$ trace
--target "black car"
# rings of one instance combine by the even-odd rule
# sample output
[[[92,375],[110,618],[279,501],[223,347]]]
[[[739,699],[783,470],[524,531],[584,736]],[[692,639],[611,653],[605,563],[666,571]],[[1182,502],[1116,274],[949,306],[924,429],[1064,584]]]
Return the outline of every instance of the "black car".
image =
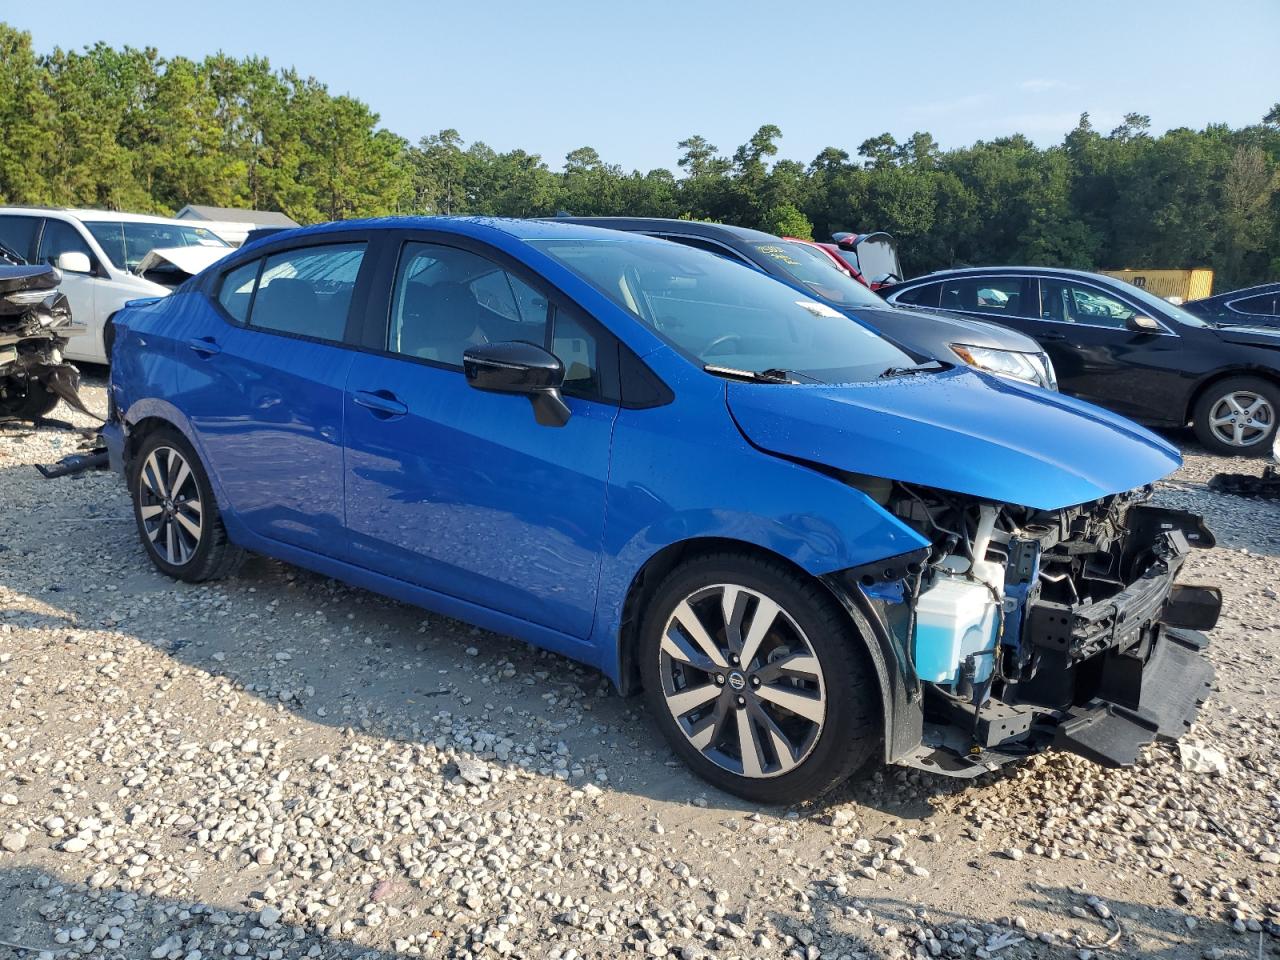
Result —
[[[894,307],[835,266],[825,252],[810,244],[740,227],[675,219],[595,217],[559,217],[555,220],[649,235],[708,251],[766,273],[822,303],[856,319],[918,354],[950,363],[965,363],[990,372],[1056,390],[1052,363],[1035,341],[998,325],[930,311]]]
[[[1280,283],[1270,283],[1228,292],[1186,303],[1183,308],[1215,324],[1229,326],[1270,327],[1280,327]]]
[[[1269,452],[1280,414],[1280,330],[1221,327],[1128,283],[1085,271],[1037,267],[991,267],[941,271],[896,284],[887,295],[891,302],[952,311],[1006,325],[1034,337],[1051,355],[1062,392],[1090,401],[1152,426],[1184,426],[1190,421],[1203,445],[1222,454],[1264,455]]]

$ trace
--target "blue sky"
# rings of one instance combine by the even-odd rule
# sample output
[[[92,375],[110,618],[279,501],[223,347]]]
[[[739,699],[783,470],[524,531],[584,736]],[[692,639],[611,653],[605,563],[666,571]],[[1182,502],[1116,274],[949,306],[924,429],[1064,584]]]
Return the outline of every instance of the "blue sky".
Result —
[[[1233,0],[1229,3],[1147,2],[930,2],[849,0],[820,3],[700,0],[564,0],[471,2],[222,0],[214,4],[103,3],[99,0],[59,0],[55,15],[38,3],[6,3],[0,18],[31,33],[38,52],[94,43],[156,47],[162,55],[257,54],[321,79],[334,93],[350,93],[371,104],[387,127],[411,140],[449,126],[500,151],[520,147],[540,154],[557,169],[568,151],[587,144],[625,168],[675,167],[678,140],[699,132],[727,154],[766,122],[783,130],[780,155],[808,162],[828,144],[854,152],[862,141],[887,129],[900,138],[927,129],[946,147],[1021,131],[1042,145],[1057,142],[1086,110],[1099,130],[1109,131],[1128,110],[1149,114],[1157,130],[1222,121],[1235,126],[1256,122],[1280,96],[1280,0]],[[147,10],[174,11],[147,19]]]

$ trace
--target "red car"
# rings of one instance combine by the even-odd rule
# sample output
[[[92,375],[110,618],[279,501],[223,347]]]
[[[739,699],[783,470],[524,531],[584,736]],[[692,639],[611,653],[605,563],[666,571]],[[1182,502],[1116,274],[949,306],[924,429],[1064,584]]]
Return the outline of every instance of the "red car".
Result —
[[[904,279],[894,239],[889,234],[882,232],[859,234],[841,232],[833,234],[833,242],[800,241],[821,249],[842,271],[874,291],[878,291]]]

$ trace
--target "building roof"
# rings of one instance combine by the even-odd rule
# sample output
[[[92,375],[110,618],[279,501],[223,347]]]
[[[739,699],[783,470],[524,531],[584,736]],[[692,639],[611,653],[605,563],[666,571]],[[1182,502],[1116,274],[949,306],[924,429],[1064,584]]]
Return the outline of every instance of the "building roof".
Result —
[[[189,204],[181,209],[175,216],[180,219],[188,219],[244,223],[250,223],[261,226],[297,227],[298,223],[283,213],[276,211],[265,211]]]

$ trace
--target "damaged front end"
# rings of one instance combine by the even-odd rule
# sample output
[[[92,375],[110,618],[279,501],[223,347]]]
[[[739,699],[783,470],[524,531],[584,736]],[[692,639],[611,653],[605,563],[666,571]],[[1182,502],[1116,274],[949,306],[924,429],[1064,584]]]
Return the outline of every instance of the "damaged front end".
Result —
[[[65,359],[62,352],[69,338],[83,331],[74,324],[66,296],[56,291],[62,277],[52,266],[13,264],[0,260],[0,422],[13,420],[34,421],[46,416],[61,399],[82,412],[89,413],[78,395],[79,370]]]
[[[1158,738],[1176,738],[1186,731],[1208,694],[1214,671],[1201,653],[1222,605],[1217,589],[1174,583],[1189,550],[1214,546],[1213,537],[1198,515],[1149,505],[1150,486],[1065,509],[1041,510],[995,503],[907,484],[880,481],[864,489],[883,506],[929,540],[933,545],[880,570],[847,571],[840,586],[847,598],[853,590],[897,653],[898,689],[912,707],[896,706],[887,747],[889,761],[955,776],[967,777],[1050,747],[1073,751],[1107,767],[1134,764],[1142,747]]]

